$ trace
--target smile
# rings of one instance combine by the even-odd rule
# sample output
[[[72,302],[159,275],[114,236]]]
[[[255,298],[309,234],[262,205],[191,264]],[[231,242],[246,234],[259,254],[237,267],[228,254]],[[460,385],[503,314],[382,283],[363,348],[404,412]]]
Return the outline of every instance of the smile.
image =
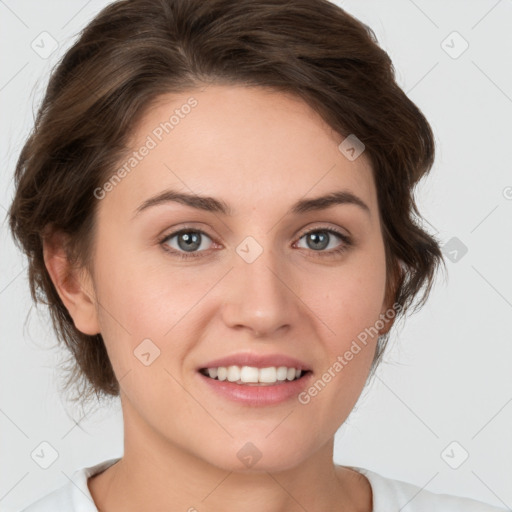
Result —
[[[227,367],[222,366],[218,367],[201,369],[200,372],[204,375],[220,381],[227,381],[242,385],[242,384],[263,385],[272,385],[279,382],[292,381],[300,378],[303,372],[299,369],[284,366],[259,368],[256,367],[231,365]]]
[[[200,379],[215,396],[244,405],[254,407],[276,405],[296,398],[309,384],[313,373],[309,370],[300,370],[290,367],[268,367],[264,368],[229,366],[228,367],[201,368],[197,373]],[[250,380],[245,383],[245,379]]]

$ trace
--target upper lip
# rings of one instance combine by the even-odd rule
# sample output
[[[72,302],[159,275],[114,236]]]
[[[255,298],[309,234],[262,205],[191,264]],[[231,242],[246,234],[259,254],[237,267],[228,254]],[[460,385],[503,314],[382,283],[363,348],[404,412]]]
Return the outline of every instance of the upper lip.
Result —
[[[248,366],[260,368],[286,366],[286,367],[299,369],[303,371],[307,371],[310,369],[307,364],[295,358],[281,354],[258,354],[247,352],[232,354],[222,358],[216,359],[208,362],[198,368],[199,369],[234,366]]]

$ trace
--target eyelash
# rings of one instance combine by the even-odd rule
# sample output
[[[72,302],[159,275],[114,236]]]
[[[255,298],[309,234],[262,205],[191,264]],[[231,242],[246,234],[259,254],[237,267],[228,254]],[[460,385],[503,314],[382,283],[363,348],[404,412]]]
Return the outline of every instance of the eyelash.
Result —
[[[342,240],[343,244],[339,247],[330,251],[312,251],[320,254],[314,257],[335,257],[341,255],[353,245],[351,238],[344,234],[332,228],[320,228],[314,228],[303,233],[301,235],[298,240],[311,233],[320,232],[325,232],[336,235]],[[201,257],[203,251],[192,253],[186,253],[170,249],[166,246],[165,242],[174,237],[183,233],[190,233],[190,232],[202,234],[213,240],[208,234],[201,230],[193,228],[184,228],[169,234],[166,234],[164,237],[160,238],[158,242],[166,252],[172,256],[182,260],[187,260],[191,258]]]

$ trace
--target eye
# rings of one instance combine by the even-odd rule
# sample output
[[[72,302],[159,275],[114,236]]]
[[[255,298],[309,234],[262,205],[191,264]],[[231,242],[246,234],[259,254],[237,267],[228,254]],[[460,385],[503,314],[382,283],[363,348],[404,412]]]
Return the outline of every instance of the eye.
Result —
[[[201,255],[194,252],[201,248],[204,250],[204,236],[211,241],[211,238],[202,231],[194,229],[186,228],[165,236],[160,242],[165,250],[180,258],[196,257]],[[175,238],[176,238],[177,247],[174,247],[168,242]]]
[[[350,237],[331,228],[316,228],[306,232],[300,237],[299,241],[305,238],[308,246],[305,248],[310,248],[314,252],[320,253],[319,256],[333,256],[338,255],[346,251],[352,244]],[[333,240],[333,234],[335,238],[341,239],[343,243],[336,248],[330,248],[333,250],[327,251],[323,250],[328,248]]]
[[[204,246],[204,239],[212,240],[206,233],[200,230],[189,228],[184,228],[180,230],[167,235],[159,241],[165,251],[169,252],[174,257],[182,259],[187,259],[195,257],[200,257],[209,247]],[[315,228],[302,234],[299,241],[305,238],[307,245],[306,249],[310,249],[314,256],[325,257],[330,257],[339,255],[349,249],[353,244],[350,237],[331,228]],[[323,250],[329,247],[333,240],[333,236],[343,242],[336,248],[331,248],[331,250]],[[173,239],[177,239],[172,243]]]

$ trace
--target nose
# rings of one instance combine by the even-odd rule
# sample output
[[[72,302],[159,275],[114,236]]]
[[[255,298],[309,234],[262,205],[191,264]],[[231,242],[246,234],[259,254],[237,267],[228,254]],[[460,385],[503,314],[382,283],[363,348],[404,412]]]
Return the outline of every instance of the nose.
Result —
[[[285,262],[277,257],[271,250],[265,249],[253,262],[236,254],[234,260],[234,267],[226,284],[222,313],[225,324],[231,328],[239,330],[247,330],[250,336],[257,338],[268,338],[282,335],[291,329],[301,317],[301,308],[303,304],[295,293],[290,270],[286,268]]]

